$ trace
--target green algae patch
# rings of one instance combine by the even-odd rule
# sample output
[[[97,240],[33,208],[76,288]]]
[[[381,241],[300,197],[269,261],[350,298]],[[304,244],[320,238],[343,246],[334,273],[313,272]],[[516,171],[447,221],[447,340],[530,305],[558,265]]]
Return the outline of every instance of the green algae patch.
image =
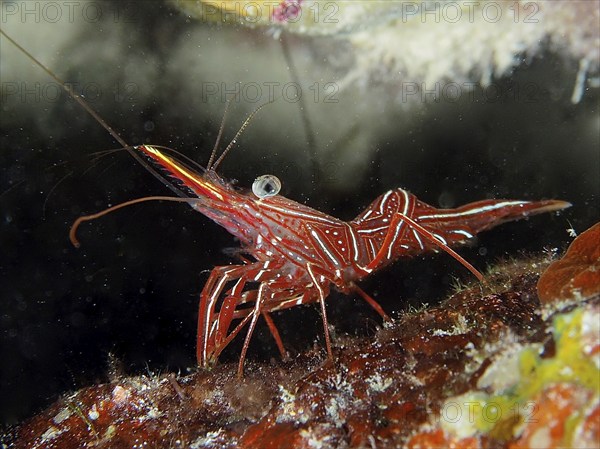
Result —
[[[562,384],[568,389],[570,385],[577,389],[582,387],[595,397],[600,394],[600,370],[592,357],[586,354],[583,341],[591,337],[583,334],[589,331],[597,333],[597,329],[584,329],[583,321],[586,314],[595,314],[594,310],[580,308],[569,313],[556,316],[553,320],[551,330],[555,340],[555,354],[548,358],[540,357],[540,345],[527,345],[516,353],[518,372],[516,383],[495,394],[479,391],[471,392],[447,400],[443,410],[448,409],[452,405],[461,407],[458,414],[462,419],[448,420],[448,416],[442,416],[442,427],[461,438],[473,435],[478,432],[503,441],[513,439],[526,425],[536,422],[536,415],[539,410],[538,400],[550,386]],[[570,441],[574,431],[584,417],[582,413],[576,410],[564,421],[564,441]],[[495,363],[506,363],[503,359]]]
[[[521,354],[520,365],[520,372],[522,381],[517,387],[517,396],[521,398],[529,398],[541,391],[547,384],[562,382],[576,383],[593,390],[595,394],[600,394],[600,371],[591,358],[585,354],[582,342],[582,322],[585,311],[581,308],[570,313],[557,316],[553,321],[553,331],[556,343],[556,353],[554,357],[547,359],[541,358],[538,353],[530,348],[526,348]]]

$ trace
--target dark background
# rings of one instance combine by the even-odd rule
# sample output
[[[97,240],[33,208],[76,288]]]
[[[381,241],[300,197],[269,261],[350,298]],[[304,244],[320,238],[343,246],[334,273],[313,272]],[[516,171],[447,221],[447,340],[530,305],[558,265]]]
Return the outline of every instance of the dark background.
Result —
[[[227,232],[186,206],[173,203],[151,203],[130,207],[80,227],[81,249],[74,249],[68,241],[68,229],[77,217],[129,199],[149,195],[170,195],[169,191],[122,152],[107,154],[97,153],[118,146],[105,131],[69,100],[43,103],[28,99],[20,104],[3,102],[0,141],[0,333],[0,418],[7,425],[31,415],[59,395],[108,378],[111,358],[128,374],[173,371],[185,372],[195,366],[195,332],[198,295],[212,267],[232,262],[223,250],[237,245]],[[263,172],[301,173],[292,179],[282,178],[285,195],[343,219],[350,219],[384,190],[402,185],[430,204],[452,206],[485,198],[545,199],[554,198],[571,201],[575,206],[559,215],[550,214],[506,225],[481,235],[473,246],[460,252],[481,271],[501,258],[561,250],[569,243],[568,227],[581,232],[598,220],[598,89],[588,91],[578,105],[569,101],[578,63],[544,51],[521,65],[511,75],[495,80],[508,93],[533,85],[526,95],[509,95],[493,103],[482,97],[427,104],[405,118],[412,131],[382,134],[365,173],[357,173],[351,190],[332,187],[325,177],[336,177],[335,165],[316,173],[306,172],[310,152],[291,155],[274,148],[271,136],[250,128],[220,171],[245,187]],[[139,103],[104,100],[93,104],[130,144],[149,142],[173,147],[205,164],[222,118],[219,112],[201,122],[186,119],[185,103],[177,116],[163,114],[164,109],[174,110],[163,90]],[[457,262],[445,255],[425,256],[396,263],[361,284],[393,316],[424,303],[434,303],[450,290],[454,278],[472,280]],[[163,51],[176,37],[201,24],[187,21],[161,4],[150,2],[131,27],[131,37],[144,33],[144,40],[121,36],[123,54],[153,54],[158,64],[169,64],[169,53]],[[322,327],[316,307],[298,307],[275,316],[287,348],[294,353],[322,340]],[[330,321],[338,331],[366,336],[381,321],[361,300],[333,294],[328,303]],[[266,330],[261,326],[251,346],[250,360],[264,361],[278,354]],[[102,33],[113,25],[110,19],[91,25],[98,52],[91,58],[103,70],[119,72],[119,65],[102,66]],[[78,81],[87,72],[58,64],[59,76]],[[222,357],[223,361],[235,361],[241,342],[234,343]],[[265,39],[264,31],[239,29],[240,36]],[[225,141],[231,138],[240,122],[228,121]],[[70,54],[67,50],[53,57],[69,62]],[[255,120],[270,120],[268,106]],[[87,36],[83,32],[70,48],[82,45]],[[297,170],[292,165],[299,159],[308,161]],[[328,123],[312,123],[316,133]],[[10,44],[2,39],[2,52]]]

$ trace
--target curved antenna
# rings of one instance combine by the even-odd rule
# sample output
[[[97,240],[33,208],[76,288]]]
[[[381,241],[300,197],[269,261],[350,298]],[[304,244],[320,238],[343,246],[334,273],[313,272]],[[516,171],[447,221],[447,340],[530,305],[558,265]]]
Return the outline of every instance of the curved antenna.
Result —
[[[307,145],[308,145],[310,164],[313,175],[313,177],[318,175],[319,168],[317,161],[316,137],[309,118],[306,100],[304,96],[300,95],[298,99],[298,103],[301,120],[305,132]],[[279,40],[286,63],[293,83],[299,86],[301,85],[296,66],[292,57],[286,33],[284,31],[280,36]],[[311,185],[313,189],[315,185],[314,181]]]
[[[77,231],[81,223],[99,218],[119,209],[136,204],[149,201],[165,201],[193,203],[197,200],[193,198],[179,198],[164,196],[151,196],[134,199],[124,202],[108,208],[96,213],[79,217],[73,224],[69,232],[69,238],[74,247],[79,248],[80,244],[76,236]]]
[[[126,149],[135,160],[155,177],[163,183],[179,196],[184,197],[186,196],[170,184],[168,180],[163,177],[158,173],[137,154],[135,152],[132,146],[127,143],[90,105],[65,82],[39,61],[35,57],[8,35],[0,28],[0,34],[6,38],[30,60],[39,67],[63,88],[68,94],[72,98],[110,134],[124,149]]]
[[[264,103],[256,108],[245,120],[236,134],[229,144],[223,151],[216,161],[211,166],[207,167],[208,170],[215,171],[220,164],[224,158],[237,142],[237,140],[242,133],[249,124],[256,114],[264,107],[275,102],[273,101],[275,100]]]
[[[231,103],[231,100],[227,100],[226,104],[219,130],[215,143],[207,164],[206,169],[207,171],[211,169],[212,164],[215,158],[218,148],[224,129],[227,115],[229,110],[229,107]]]

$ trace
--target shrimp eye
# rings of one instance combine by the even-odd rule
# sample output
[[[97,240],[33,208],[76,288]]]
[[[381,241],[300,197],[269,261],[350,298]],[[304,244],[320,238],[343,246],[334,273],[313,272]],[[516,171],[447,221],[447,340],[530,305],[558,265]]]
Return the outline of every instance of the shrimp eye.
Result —
[[[273,196],[278,194],[281,189],[282,184],[280,180],[274,175],[262,175],[255,179],[252,185],[252,190],[255,195],[259,198],[264,198]]]

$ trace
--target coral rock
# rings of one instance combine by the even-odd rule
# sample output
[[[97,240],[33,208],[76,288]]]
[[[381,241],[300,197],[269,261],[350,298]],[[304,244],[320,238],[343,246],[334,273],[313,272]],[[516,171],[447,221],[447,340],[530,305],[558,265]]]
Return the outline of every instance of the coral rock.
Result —
[[[563,258],[550,265],[540,278],[537,288],[540,300],[544,303],[571,299],[588,298],[600,294],[600,223],[597,223],[579,236],[573,241]]]
[[[456,293],[438,306],[407,314],[367,338],[338,337],[335,341],[335,363],[322,362],[322,351],[311,350],[287,362],[258,364],[248,361],[245,379],[236,379],[236,364],[226,364],[177,378],[174,374],[116,379],[112,383],[86,388],[66,397],[4,436],[6,448],[69,449],[88,447],[111,449],[139,447],[272,449],[438,447],[472,448],[489,447],[507,448],[530,447],[594,447],[600,439],[600,344],[600,307],[597,300],[588,300],[562,311],[546,306],[541,314],[535,288],[540,262],[524,262],[503,266],[500,273],[490,275],[485,286],[477,284]]]

